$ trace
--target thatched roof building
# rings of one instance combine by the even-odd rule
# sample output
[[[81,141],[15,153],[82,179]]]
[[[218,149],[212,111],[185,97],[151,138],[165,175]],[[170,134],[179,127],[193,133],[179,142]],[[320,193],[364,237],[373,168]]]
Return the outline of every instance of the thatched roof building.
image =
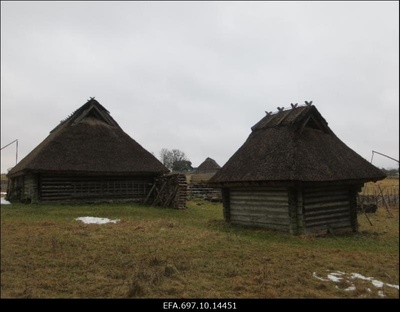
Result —
[[[214,174],[221,168],[215,160],[209,157],[207,157],[199,166],[196,170],[195,173],[198,174]]]
[[[225,219],[234,223],[259,226],[298,233],[321,230],[333,230],[344,229],[357,230],[356,195],[365,182],[381,180],[386,177],[383,173],[343,143],[328,126],[327,122],[313,105],[308,105],[297,107],[293,105],[291,109],[280,108],[275,114],[269,113],[252,127],[252,131],[247,140],[219,171],[208,182],[223,189]]]
[[[140,198],[144,196],[152,182],[153,178],[168,172],[167,168],[150,153],[123,131],[107,110],[92,97],[88,102],[74,112],[50,132],[49,136],[16,165],[8,174],[10,181],[8,195],[9,200],[36,201],[58,200],[63,201],[68,200],[126,198]]]
[[[219,199],[221,198],[221,194],[220,190],[214,188],[209,186],[208,182],[213,175],[221,168],[213,158],[207,157],[196,169],[193,173],[186,176],[189,182],[189,192],[192,197],[196,197],[208,199],[218,198]]]

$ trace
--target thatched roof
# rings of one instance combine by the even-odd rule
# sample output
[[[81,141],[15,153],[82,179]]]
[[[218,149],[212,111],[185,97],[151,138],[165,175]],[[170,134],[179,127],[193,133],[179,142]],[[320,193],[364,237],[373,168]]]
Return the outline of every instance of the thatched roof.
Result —
[[[105,108],[92,97],[88,102],[74,112],[50,132],[49,136],[23,159],[9,172],[8,176],[18,175],[26,171],[68,173],[107,174],[146,174],[156,175],[168,172],[166,167],[150,153],[123,131]]]
[[[281,109],[274,114],[269,113],[252,127],[252,131],[247,140],[209,182],[219,184],[235,182],[286,181],[322,182],[339,181],[376,181],[385,178],[385,174],[367,161],[343,143],[332,131],[325,120],[313,105],[308,105],[285,110]]]
[[[195,173],[201,174],[210,173],[215,173],[221,168],[214,159],[207,157],[205,161],[201,163],[197,169],[196,169]]]

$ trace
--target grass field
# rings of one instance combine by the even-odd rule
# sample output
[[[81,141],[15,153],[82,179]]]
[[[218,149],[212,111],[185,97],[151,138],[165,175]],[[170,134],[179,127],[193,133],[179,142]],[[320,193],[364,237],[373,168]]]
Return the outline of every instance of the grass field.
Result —
[[[394,217],[390,219],[382,208],[369,216],[374,226],[370,226],[364,215],[359,215],[360,232],[354,235],[317,237],[299,236],[229,225],[223,221],[221,203],[189,202],[188,209],[182,211],[126,204],[82,205],[5,205],[1,207],[1,298],[223,298],[377,298],[381,297],[398,298],[399,272],[399,210],[392,210]],[[85,224],[74,219],[83,216],[103,217],[121,220],[116,223],[102,224]],[[351,278],[352,272],[372,279],[358,278]]]

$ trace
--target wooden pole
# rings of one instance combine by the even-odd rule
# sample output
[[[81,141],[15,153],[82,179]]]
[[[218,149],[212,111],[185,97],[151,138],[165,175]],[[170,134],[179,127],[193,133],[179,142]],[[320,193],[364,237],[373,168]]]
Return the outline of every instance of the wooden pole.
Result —
[[[18,138],[16,141],[16,164],[18,164]]]
[[[378,185],[380,192],[383,201],[389,216],[392,217],[393,217],[393,216],[390,211],[384,196],[383,193],[382,189],[380,185]]]
[[[150,197],[150,196],[155,188],[156,186],[156,184],[155,181],[147,196],[144,201],[144,204],[146,204],[146,203]]]
[[[16,143],[16,165],[18,162],[18,139],[15,140],[8,144],[2,147],[1,150],[5,148],[14,143]]]
[[[376,151],[372,151],[372,155],[371,162],[372,163],[373,154],[375,153],[388,158],[395,161],[399,163],[399,160],[393,158],[389,156],[382,153]]]

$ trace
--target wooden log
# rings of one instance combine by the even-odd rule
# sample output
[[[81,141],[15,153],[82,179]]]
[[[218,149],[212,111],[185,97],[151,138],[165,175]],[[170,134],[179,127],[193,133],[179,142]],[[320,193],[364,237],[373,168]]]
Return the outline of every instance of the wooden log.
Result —
[[[167,183],[165,182],[163,182],[162,186],[155,199],[154,200],[152,205],[155,206],[159,203],[157,202],[160,202],[161,199],[163,194],[163,190],[165,187]]]
[[[174,191],[171,192],[170,190],[168,198],[164,201],[164,202],[162,206],[164,207],[168,207],[173,199],[173,198],[175,195],[177,191],[179,186],[176,186],[174,190]]]
[[[390,211],[387,203],[384,196],[383,195],[383,191],[380,185],[378,185],[382,199],[386,208],[386,210],[389,216],[392,217],[393,217],[393,215]]]
[[[156,187],[156,184],[154,183],[148,194],[145,199],[143,203],[146,204],[151,195],[153,191]]]

